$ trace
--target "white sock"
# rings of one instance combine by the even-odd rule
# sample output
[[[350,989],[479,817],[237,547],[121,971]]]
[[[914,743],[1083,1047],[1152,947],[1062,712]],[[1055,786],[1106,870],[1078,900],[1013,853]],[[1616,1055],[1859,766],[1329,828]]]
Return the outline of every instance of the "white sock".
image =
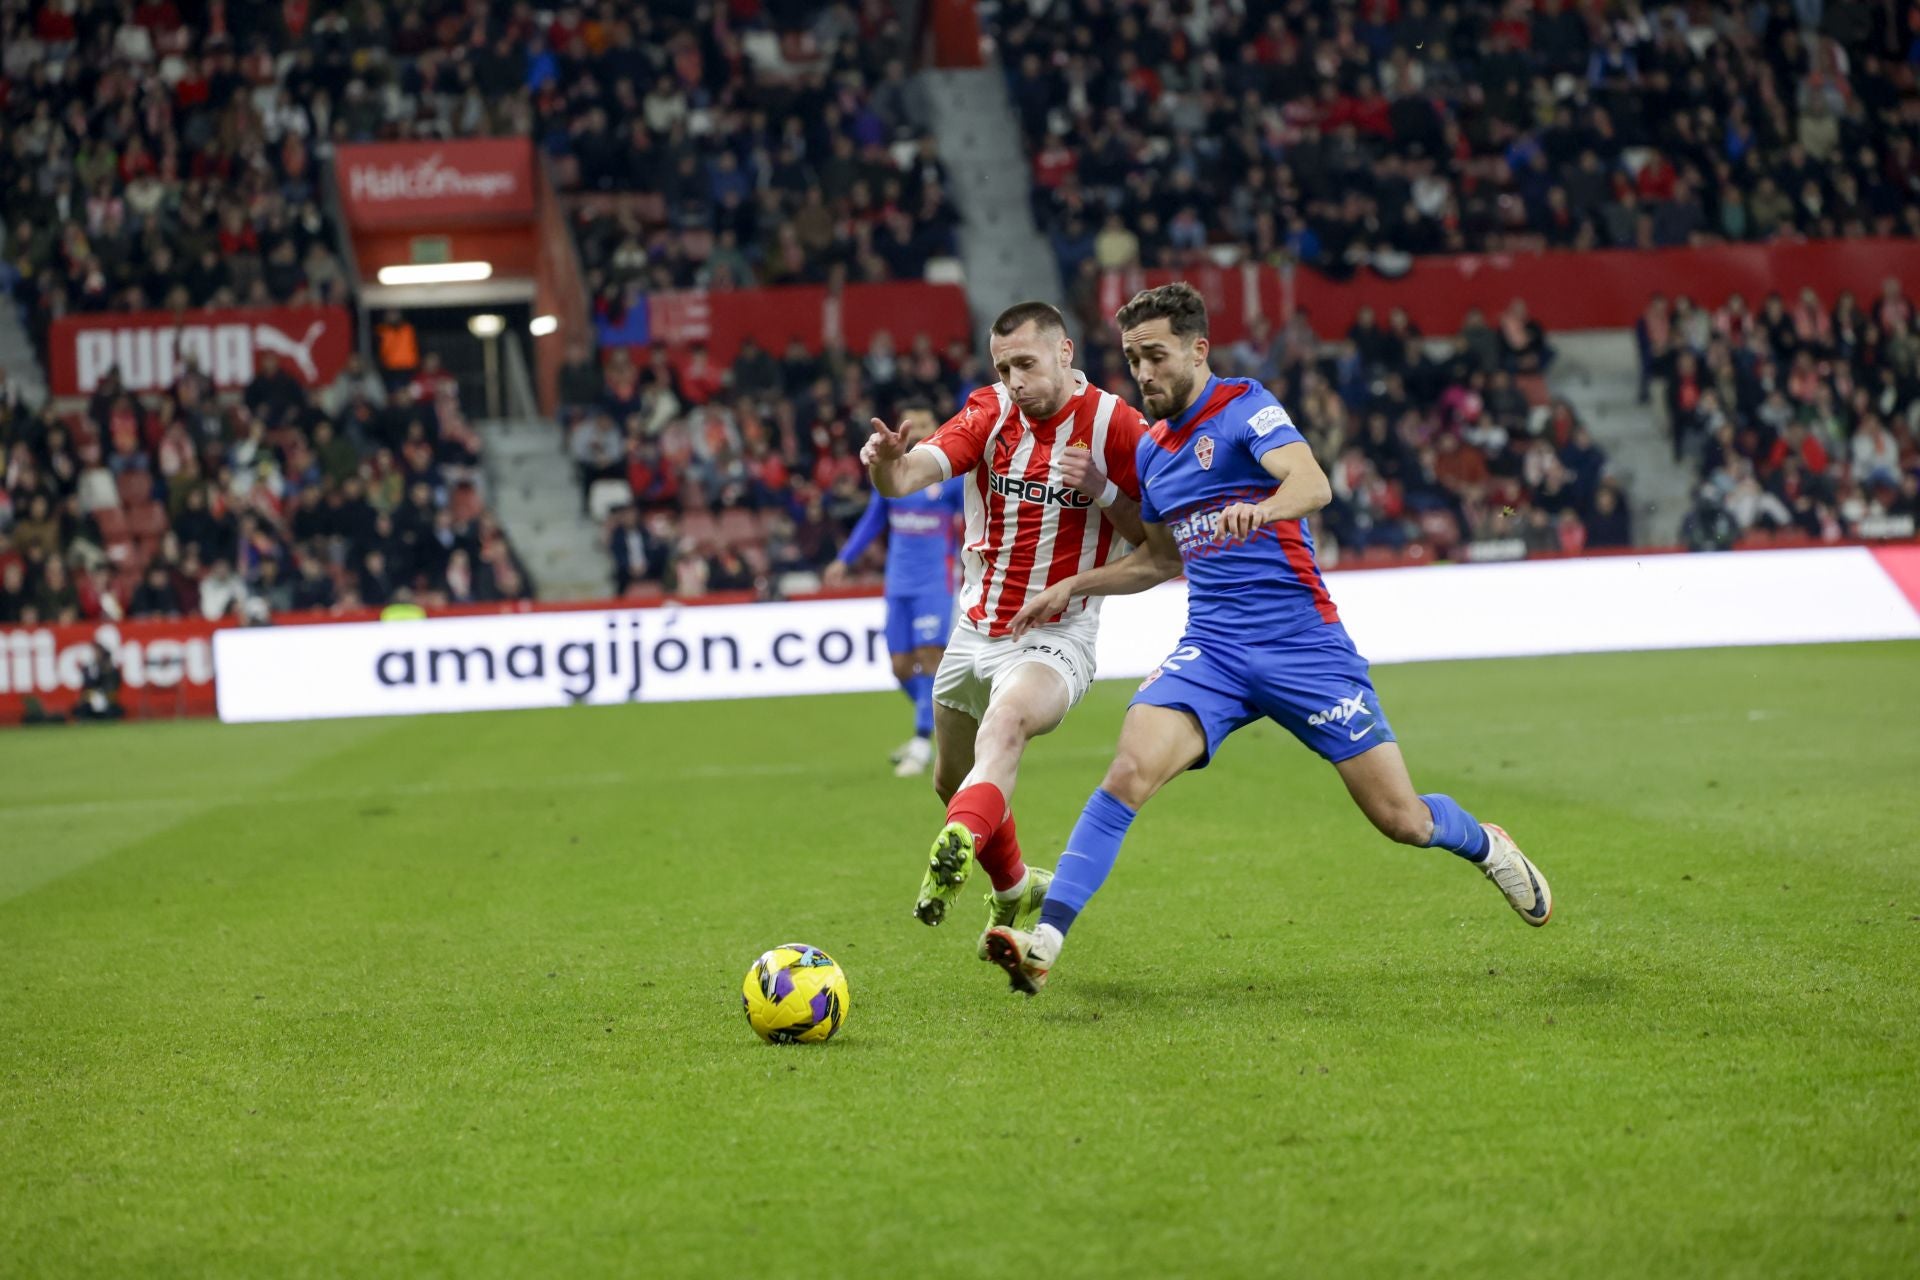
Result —
[[[1064,935],[1054,926],[1042,923],[1037,926],[1034,932],[1035,941],[1032,950],[1050,958],[1058,955],[1064,944]]]
[[[1023,871],[1023,875],[1014,886],[1006,890],[994,890],[993,895],[996,901],[1004,902],[1017,900],[1022,897],[1028,892],[1031,878],[1030,871]]]

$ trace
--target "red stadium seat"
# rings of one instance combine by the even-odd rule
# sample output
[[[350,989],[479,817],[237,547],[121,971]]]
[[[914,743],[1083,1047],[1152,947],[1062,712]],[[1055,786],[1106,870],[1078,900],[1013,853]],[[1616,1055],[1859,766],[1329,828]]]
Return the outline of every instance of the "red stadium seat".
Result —
[[[137,538],[159,538],[169,529],[166,509],[156,502],[144,502],[140,505],[129,508],[127,515],[127,530]]]
[[[122,507],[131,508],[150,501],[152,495],[152,480],[150,475],[143,471],[120,473],[116,481]]]
[[[736,508],[724,511],[719,518],[719,536],[726,544],[737,548],[761,542],[764,538],[761,523],[753,512]]]
[[[1535,373],[1521,373],[1515,375],[1515,386],[1525,397],[1530,406],[1540,406],[1548,403],[1550,399],[1547,382],[1544,375]]]
[[[715,545],[719,539],[719,525],[711,514],[696,511],[686,513],[681,522],[681,532],[683,539],[689,539],[698,545]]]
[[[641,192],[631,195],[631,208],[644,225],[653,226],[663,224],[666,220],[666,207],[664,198],[656,193]]]
[[[97,508],[93,514],[102,536],[108,543],[125,540],[129,535],[128,524],[125,511],[121,508]]]
[[[1421,512],[1418,522],[1422,536],[1439,547],[1452,547],[1460,541],[1460,531],[1457,521],[1451,512],[1437,509]]]

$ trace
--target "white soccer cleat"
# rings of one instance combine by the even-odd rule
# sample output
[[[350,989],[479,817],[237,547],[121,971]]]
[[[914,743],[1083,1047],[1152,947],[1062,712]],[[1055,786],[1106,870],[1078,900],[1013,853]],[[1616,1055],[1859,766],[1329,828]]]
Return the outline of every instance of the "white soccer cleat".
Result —
[[[912,777],[924,774],[932,762],[934,753],[930,739],[916,737],[900,749],[895,758],[894,777]]]
[[[1050,969],[1057,960],[1057,949],[1048,951],[1048,938],[1038,931],[1030,932],[1003,927],[988,929],[983,940],[988,959],[1008,973],[1012,990],[1031,996],[1037,995],[1047,982]]]
[[[1522,852],[1504,829],[1491,823],[1481,823],[1490,840],[1489,854],[1481,866],[1482,873],[1499,888],[1517,914],[1530,926],[1542,927],[1551,919],[1553,907],[1551,891],[1546,879]]]
[[[915,743],[922,740],[916,735],[891,751],[889,755],[889,763],[898,764],[905,758]]]
[[[987,922],[979,939],[978,956],[983,961],[992,961],[987,942],[988,932],[995,928],[1030,930],[1036,925],[1053,877],[1050,871],[1040,868],[1029,868],[1027,890],[1018,898],[1004,901],[991,892],[984,897],[990,911]]]

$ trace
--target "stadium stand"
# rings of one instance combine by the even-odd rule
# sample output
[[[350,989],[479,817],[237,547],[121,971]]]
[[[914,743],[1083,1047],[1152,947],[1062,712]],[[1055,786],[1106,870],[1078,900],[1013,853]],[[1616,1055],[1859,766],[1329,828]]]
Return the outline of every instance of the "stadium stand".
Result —
[[[529,575],[484,505],[477,437],[461,414],[451,379],[428,364],[415,382],[388,390],[358,365],[323,391],[304,393],[293,383],[290,403],[277,411],[268,398],[292,383],[269,356],[239,404],[223,404],[198,373],[184,374],[166,394],[140,401],[107,379],[82,413],[64,416],[0,405],[0,445],[5,451],[5,485],[0,497],[0,564],[19,574],[20,589],[0,599],[0,622],[57,622],[149,616],[244,617],[299,610],[347,610],[409,600],[455,604],[531,598]]]
[[[750,343],[724,374],[708,369],[699,349],[679,363],[659,346],[638,366],[624,347],[614,348],[604,373],[590,363],[576,365],[566,383],[571,450],[579,476],[583,509],[591,508],[600,485],[615,491],[603,519],[616,593],[694,595],[723,590],[769,591],[781,574],[815,574],[834,558],[868,501],[868,482],[856,455],[874,415],[893,421],[908,406],[924,406],[944,420],[987,375],[976,355],[957,344],[941,353],[922,335],[898,351],[884,332],[863,355],[830,346],[816,358],[797,345],[779,358]]]
[[[1920,159],[1907,105],[1914,91],[1907,33],[1893,6],[1833,4],[1794,7],[1783,0],[1727,6],[1647,4],[1600,11],[1553,0],[1437,4],[1427,0],[1374,0],[1352,7],[1304,3],[1176,6],[1088,0],[1002,1],[994,30],[1030,155],[1035,212],[1071,281],[1087,261],[1102,267],[1191,265],[1212,255],[1304,263],[1331,275],[1404,272],[1415,255],[1495,249],[1634,247],[1920,232]]]
[[[1346,334],[1323,342],[1302,314],[1276,334],[1263,321],[1215,358],[1218,371],[1261,379],[1293,412],[1334,485],[1334,500],[1316,519],[1323,559],[1351,564],[1464,554],[1466,543],[1523,540],[1525,553],[1571,553],[1632,545],[1631,509],[1623,484],[1608,473],[1605,455],[1567,401],[1548,398],[1539,370],[1554,354],[1544,335],[1516,309],[1496,329],[1475,313],[1455,339],[1428,340],[1399,312],[1382,319],[1365,310]]]
[[[868,0],[859,6],[801,3],[733,6],[735,23],[721,24],[646,10],[608,24],[597,49],[584,37],[564,74],[548,74],[538,52],[531,67],[537,140],[551,158],[560,189],[598,197],[573,201],[573,223],[604,343],[632,342],[629,316],[644,291],[923,278],[931,262],[953,255],[957,215],[947,196],[948,177],[927,127],[927,105],[906,74],[910,55],[895,6]]]
[[[1682,540],[1699,550],[1731,544],[1761,545],[1911,535],[1920,507],[1920,335],[1914,328],[1913,303],[1891,278],[1879,297],[1863,300],[1841,292],[1830,306],[1810,288],[1792,300],[1771,294],[1755,309],[1737,294],[1712,313],[1681,299],[1655,298],[1636,327],[1646,385],[1660,391],[1658,406],[1669,424],[1676,463],[1697,467],[1702,480],[1695,507],[1686,517]]]
[[[7,279],[45,365],[52,319],[90,311],[343,301],[349,287],[315,180],[316,162],[336,142],[511,133],[535,137],[570,205],[609,368],[590,381],[618,386],[631,304],[644,290],[918,278],[952,251],[955,221],[897,13],[886,3],[730,5],[730,23],[703,22],[693,6],[388,5],[24,4],[9,0],[0,10],[7,41],[0,209]],[[593,462],[604,475],[637,467],[654,532],[678,545],[682,537],[648,494],[684,484],[695,509],[772,508],[780,496],[785,525],[759,516],[751,540],[736,517],[719,543],[694,519],[699,544],[716,552],[741,544],[757,568],[817,563],[837,546],[863,498],[848,495],[845,463],[811,422],[822,403],[833,406],[829,425],[851,443],[870,412],[896,410],[895,389],[944,407],[971,357],[918,351],[903,333],[898,354],[863,353],[850,383],[843,352],[820,357],[828,385],[795,372],[816,357],[793,354],[744,379],[739,396],[681,351],[671,384],[647,402],[650,450],[629,449],[628,403],[611,398],[621,463]],[[401,413],[382,393],[329,414],[328,447],[364,450],[359,474],[323,476],[320,508],[346,480],[378,510],[410,441],[368,433],[364,420]],[[8,428],[18,502],[51,474],[86,469],[80,455],[107,432],[98,412],[60,424],[14,421]],[[385,548],[377,573],[364,569],[375,536],[332,546],[339,597],[464,593]],[[130,602],[147,556],[172,544],[92,534],[92,506],[62,513],[63,547],[111,551],[122,605]],[[212,434],[233,437],[220,458],[196,456],[214,490],[259,428],[241,419]],[[592,416],[571,431],[575,454],[599,459],[605,424]],[[296,513],[299,460],[283,456],[279,429],[265,434]],[[447,445],[427,414],[426,445],[470,466],[471,432]],[[786,423],[779,451],[755,442],[761,416]],[[144,451],[158,479],[151,501],[174,501],[156,447]],[[311,453],[319,414],[311,405],[291,431]],[[433,492],[470,508],[469,487],[441,485]],[[716,564],[707,581],[733,584],[741,574]],[[739,436],[752,458],[707,442]],[[526,590],[525,570],[509,571],[509,595]],[[479,595],[500,590],[497,573],[480,575]],[[116,535],[136,505],[106,519]],[[686,590],[698,585],[691,571],[668,575]],[[285,585],[292,564],[264,571]],[[298,542],[277,515],[266,522]]]
[[[0,214],[7,231],[0,275],[25,311],[43,363],[51,319],[74,312],[345,301],[350,285],[332,248],[337,233],[324,211],[316,150],[362,123],[346,106],[366,82],[345,75],[350,57],[369,54],[374,42],[330,40],[331,15],[309,26],[296,20],[297,7],[160,3],[10,4],[0,5],[0,89],[7,143],[0,150]],[[315,43],[298,53],[274,54],[309,35]]]
[[[562,192],[584,269],[599,350],[578,349],[561,384],[566,449],[622,593],[774,590],[831,560],[866,498],[854,453],[869,417],[924,403],[942,416],[986,374],[974,353],[900,328],[862,350],[746,347],[724,367],[696,343],[664,347],[645,331],[646,299],[677,291],[942,278],[959,221],[899,12],[882,1],[646,5],[214,3],[0,0],[0,270],[45,361],[48,325],[63,313],[345,300],[351,290],[318,178],[335,142],[530,135]],[[1166,5],[1008,0],[985,8],[1029,155],[1033,202],[1086,333],[1104,332],[1098,273],[1140,265],[1300,264],[1333,279],[1401,274],[1421,254],[1915,233],[1920,186],[1904,35],[1880,9],[1762,4],[1712,11],[1667,4],[1599,13],[1561,4]],[[94,616],[166,605],[155,562],[185,609],[525,596],[532,584],[485,505],[477,436],[420,354],[391,368],[383,328],[379,376],[356,365],[331,388],[293,394],[269,371],[233,405],[192,377],[146,401],[102,388],[83,411],[50,418],[0,389],[6,522],[23,585],[0,608]],[[1402,315],[1363,316],[1344,333],[1257,326],[1219,364],[1268,382],[1304,423],[1338,491],[1318,530],[1331,562],[1460,555],[1475,542],[1538,554],[1605,549],[1674,533],[1636,528],[1626,487],[1571,404],[1548,390],[1554,343],[1521,305],[1429,338]],[[1887,298],[1651,308],[1640,329],[1643,392],[1671,429],[1677,463],[1706,482],[1682,536],[1696,543],[1859,536],[1911,517],[1919,373],[1912,313],[1897,285]],[[1127,385],[1106,344],[1083,344],[1083,363],[1107,385]],[[80,567],[41,601],[49,556]]]
[[[1421,254],[1672,246],[1920,234],[1911,40],[1893,10],[1857,5],[1633,6],[1605,13],[1551,0],[1523,3],[1198,6],[1007,0],[995,7],[993,31],[1028,148],[1034,209],[1091,326],[1097,274],[1141,265],[1182,269],[1239,262],[1303,266],[1332,279],[1402,276]],[[1657,391],[1680,464],[1707,480],[1681,529],[1650,532],[1699,546],[1911,532],[1920,377],[1911,308],[1895,280],[1880,299],[1768,299],[1761,317],[1737,297],[1715,312],[1657,299],[1639,326],[1643,398]],[[1471,318],[1444,360],[1407,366],[1410,335],[1366,321],[1314,358],[1311,335],[1279,335],[1271,352],[1238,351],[1308,422],[1340,493],[1326,524],[1343,546],[1447,549],[1453,537],[1498,538],[1518,514],[1526,551],[1595,549],[1632,542],[1631,504],[1564,400],[1547,405],[1540,378],[1552,349],[1524,317]],[[1517,387],[1535,403],[1527,415],[1509,400]],[[1459,406],[1474,406],[1485,422],[1461,422]]]
[[[5,52],[0,62],[0,277],[23,314],[43,365],[53,319],[86,312],[343,302],[350,290],[319,186],[318,157],[336,141],[527,129],[524,96],[489,100],[479,90],[494,63],[455,57],[469,29],[443,6],[6,2],[0,6]],[[191,370],[158,396],[124,395],[110,378],[79,414],[29,409],[20,396],[0,396],[0,441],[6,467],[0,529],[12,518],[11,548],[0,555],[19,587],[0,597],[0,622],[202,614],[207,617],[381,605],[397,600],[469,602],[530,597],[530,578],[484,503],[476,435],[462,415],[454,382],[431,361],[385,382],[355,361],[331,387],[304,389],[269,356],[235,404]]]

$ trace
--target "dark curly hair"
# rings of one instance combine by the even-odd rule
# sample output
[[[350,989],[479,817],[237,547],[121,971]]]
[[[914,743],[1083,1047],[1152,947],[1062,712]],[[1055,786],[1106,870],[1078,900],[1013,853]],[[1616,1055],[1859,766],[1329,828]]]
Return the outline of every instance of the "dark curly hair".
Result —
[[[1178,281],[1139,292],[1116,312],[1115,319],[1119,328],[1124,331],[1158,318],[1167,318],[1174,336],[1190,340],[1209,337],[1207,310],[1203,296],[1189,283]]]

